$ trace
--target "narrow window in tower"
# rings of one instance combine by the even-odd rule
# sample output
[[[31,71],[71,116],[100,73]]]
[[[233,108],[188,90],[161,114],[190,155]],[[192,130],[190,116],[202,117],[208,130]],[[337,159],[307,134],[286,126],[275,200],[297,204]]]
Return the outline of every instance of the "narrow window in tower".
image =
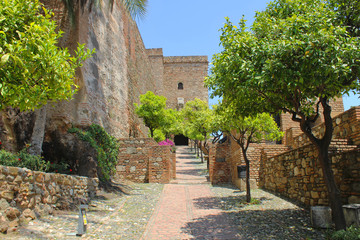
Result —
[[[183,90],[183,83],[179,82],[178,85],[178,90]]]

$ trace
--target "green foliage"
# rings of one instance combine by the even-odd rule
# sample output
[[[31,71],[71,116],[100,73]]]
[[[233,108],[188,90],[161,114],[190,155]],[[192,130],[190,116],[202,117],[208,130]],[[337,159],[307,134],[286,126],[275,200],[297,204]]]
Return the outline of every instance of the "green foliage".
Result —
[[[148,92],[142,95],[140,95],[140,104],[139,106],[136,102],[134,105],[135,107],[135,111],[138,116],[144,120],[145,125],[149,128],[151,137],[154,137],[154,130],[157,129],[161,129],[161,128],[165,123],[166,125],[166,98],[163,96],[159,96],[150,91],[148,91]]]
[[[148,4],[148,0],[121,0],[128,11],[133,18],[139,17],[141,18],[145,16],[146,12],[147,4]]]
[[[70,174],[72,173],[72,169],[71,169],[69,164],[65,162],[53,163],[50,162],[50,164],[48,172],[52,172],[66,174]]]
[[[329,239],[334,240],[359,240],[360,238],[360,228],[357,228],[352,226],[344,230],[337,231],[332,234],[331,235]]]
[[[173,109],[165,109],[165,118],[163,123],[160,127],[161,130],[166,138],[170,138],[172,134],[176,135],[178,134],[182,134],[182,126],[183,120],[182,115],[180,112]]]
[[[161,129],[155,129],[154,131],[154,135],[153,137],[156,142],[160,142],[166,139],[165,135],[162,131]]]
[[[329,0],[330,5],[337,15],[335,23],[346,27],[350,35],[356,37],[354,36],[360,37],[360,1],[356,0]]]
[[[204,101],[197,98],[194,100],[186,102],[185,106],[181,112],[183,116],[184,122],[184,134],[191,139],[196,140],[205,140],[209,135],[212,121],[213,113],[211,109],[209,109],[207,102]]]
[[[103,177],[102,181],[109,181],[110,177],[115,171],[116,165],[118,161],[117,159],[119,151],[119,144],[115,138],[109,134],[100,126],[96,124],[92,124],[85,132],[77,128],[73,128],[69,129],[69,133],[76,133],[81,140],[91,143],[89,144],[96,150],[98,154],[97,158],[98,166],[100,167]]]
[[[56,26],[55,21],[51,20],[52,12],[46,10],[38,0],[8,0],[6,1],[0,1],[0,99],[0,110],[9,106],[20,109],[22,111],[41,107],[51,101],[62,100],[66,100],[72,97],[75,92],[77,87],[74,82],[76,68],[81,67],[83,62],[94,52],[89,50],[85,51],[84,45],[80,45],[72,57],[68,50],[57,47],[58,39],[62,36],[62,31],[56,32]]]
[[[271,115],[267,113],[258,113],[257,115],[244,117],[238,114],[235,107],[228,105],[224,105],[214,106],[215,112],[214,123],[212,124],[217,126],[219,131],[223,131],[233,136],[233,137],[245,150],[247,145],[251,142],[259,142],[263,140],[280,140],[283,136],[283,132],[280,131],[276,123]]]
[[[327,101],[350,91],[359,89],[358,75],[360,68],[360,39],[349,36],[346,28],[333,24],[337,14],[322,1],[318,0],[278,0],[270,3],[265,11],[257,13],[256,18],[250,32],[246,29],[244,20],[241,21],[239,27],[233,25],[228,19],[222,30],[222,34],[220,38],[224,50],[213,57],[212,73],[206,81],[207,86],[213,89],[213,96],[223,96],[225,104],[235,104],[238,110],[242,115],[253,114],[264,111],[273,112],[283,111],[306,117],[315,117],[317,113],[317,105],[320,100]]]
[[[44,172],[48,171],[50,167],[50,163],[46,161],[40,156],[32,155],[28,153],[26,147],[19,152],[17,153],[11,153],[4,150],[0,150],[0,165],[18,167],[23,168],[27,168],[31,170],[38,171],[44,171]]]
[[[120,0],[123,4],[133,19],[138,18],[143,18],[145,15],[147,11],[146,10],[148,2],[148,0]],[[74,4],[74,0],[62,0],[63,4],[65,5],[72,23],[74,27],[75,25],[75,19]],[[100,4],[101,0],[90,0],[90,5],[91,9],[94,5],[96,8],[100,8]],[[115,0],[108,0],[109,4],[110,4],[110,8],[112,8]],[[81,1],[81,4],[85,4],[87,2],[85,1]]]

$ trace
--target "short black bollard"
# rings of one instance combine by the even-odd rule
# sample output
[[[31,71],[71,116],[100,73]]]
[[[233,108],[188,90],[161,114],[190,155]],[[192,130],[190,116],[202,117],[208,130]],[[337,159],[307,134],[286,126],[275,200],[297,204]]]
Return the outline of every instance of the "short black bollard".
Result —
[[[77,234],[75,235],[80,236],[81,236],[86,233],[87,221],[86,210],[88,209],[88,205],[80,205],[79,210],[78,228]]]

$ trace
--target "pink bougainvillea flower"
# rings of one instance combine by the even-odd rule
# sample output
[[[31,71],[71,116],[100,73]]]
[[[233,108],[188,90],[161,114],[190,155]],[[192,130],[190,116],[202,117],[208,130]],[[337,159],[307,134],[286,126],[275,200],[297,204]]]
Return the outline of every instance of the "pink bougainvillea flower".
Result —
[[[171,140],[167,139],[166,140],[159,142],[158,145],[173,146],[174,144]]]

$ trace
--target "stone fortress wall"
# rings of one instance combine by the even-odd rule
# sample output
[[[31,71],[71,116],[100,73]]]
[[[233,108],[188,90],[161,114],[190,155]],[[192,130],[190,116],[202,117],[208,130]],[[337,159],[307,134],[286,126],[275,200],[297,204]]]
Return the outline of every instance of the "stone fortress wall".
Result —
[[[203,83],[204,79],[207,75],[208,65],[207,56],[196,56],[164,57],[161,48],[155,49],[146,49],[137,25],[127,13],[119,1],[114,1],[112,8],[107,1],[102,2],[101,7],[97,8],[91,5],[91,0],[82,5],[80,0],[75,7],[76,21],[72,25],[62,0],[44,1],[45,6],[54,10],[56,19],[61,30],[65,32],[64,36],[59,44],[75,50],[77,43],[85,43],[88,48],[97,50],[95,54],[85,62],[83,67],[79,70],[77,84],[80,88],[72,101],[57,103],[54,108],[48,107],[48,128],[55,131],[61,125],[72,123],[82,127],[95,123],[102,125],[109,133],[118,138],[131,137],[147,137],[147,130],[134,112],[134,103],[139,103],[139,95],[151,90],[156,94],[165,96],[168,100],[168,107],[177,108],[177,98],[182,97],[187,101],[196,97],[208,101],[208,92]],[[185,85],[182,91],[177,91],[177,85],[180,81]]]
[[[167,99],[167,107],[175,109],[179,109],[184,104],[188,101],[198,98],[207,102],[208,102],[208,91],[204,84],[204,80],[207,75],[208,67],[208,60],[207,56],[174,56],[164,57],[162,49],[148,49],[148,55],[153,67],[154,74],[156,79],[162,79],[162,81],[157,81],[156,93],[165,96]],[[183,87],[179,88],[179,83]],[[183,102],[178,100],[183,98]]]

